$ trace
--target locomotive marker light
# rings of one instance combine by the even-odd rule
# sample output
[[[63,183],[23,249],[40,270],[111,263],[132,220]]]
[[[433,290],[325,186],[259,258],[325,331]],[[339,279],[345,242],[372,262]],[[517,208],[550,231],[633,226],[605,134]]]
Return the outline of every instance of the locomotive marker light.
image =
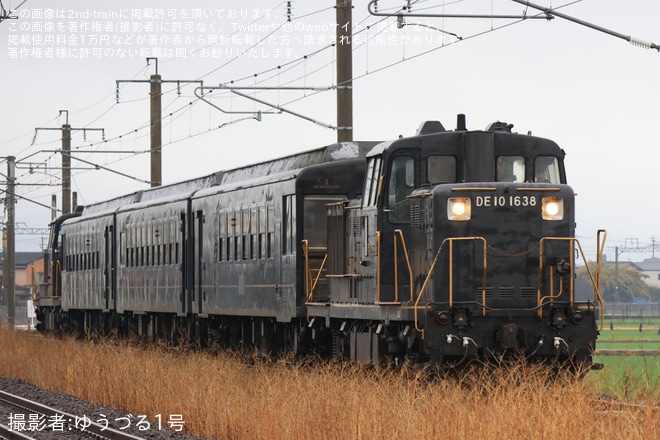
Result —
[[[564,204],[562,198],[552,197],[544,197],[542,203],[542,216],[543,220],[562,220],[564,216]]]
[[[445,325],[449,323],[450,319],[450,317],[448,313],[444,311],[437,313],[436,320],[436,322],[441,325]]]
[[[575,324],[578,325],[583,323],[584,317],[583,313],[580,311],[574,311],[571,317],[571,321]]]
[[[460,221],[465,221],[470,220],[471,216],[471,200],[468,198],[449,198],[447,206],[447,215],[449,220]]]

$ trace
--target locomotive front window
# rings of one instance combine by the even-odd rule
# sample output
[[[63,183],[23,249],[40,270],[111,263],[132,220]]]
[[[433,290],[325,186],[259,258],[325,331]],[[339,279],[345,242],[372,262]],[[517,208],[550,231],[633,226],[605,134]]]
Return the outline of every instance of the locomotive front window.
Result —
[[[414,189],[414,161],[412,156],[400,156],[393,159],[388,189],[388,200],[390,212],[390,222],[406,222],[410,220],[409,203],[407,197],[411,194]]]
[[[433,155],[428,158],[427,163],[427,182],[432,184],[437,183],[452,183],[456,181],[456,159],[454,156],[442,155]]]
[[[499,182],[522,182],[525,178],[525,164],[524,157],[520,156],[498,156],[496,162],[496,180]]]
[[[553,156],[538,156],[535,160],[535,182],[557,184],[561,183],[560,178],[559,166],[557,158]]]

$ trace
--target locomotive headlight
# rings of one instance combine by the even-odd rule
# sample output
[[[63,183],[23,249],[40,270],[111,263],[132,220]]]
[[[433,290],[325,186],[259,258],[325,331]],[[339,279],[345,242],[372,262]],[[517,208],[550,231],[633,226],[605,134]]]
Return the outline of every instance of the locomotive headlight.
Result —
[[[552,197],[544,197],[542,203],[542,216],[543,220],[562,220],[564,215],[564,204],[562,198]]]
[[[449,220],[459,221],[463,221],[470,220],[471,216],[471,200],[468,198],[449,198],[447,205],[447,216]]]

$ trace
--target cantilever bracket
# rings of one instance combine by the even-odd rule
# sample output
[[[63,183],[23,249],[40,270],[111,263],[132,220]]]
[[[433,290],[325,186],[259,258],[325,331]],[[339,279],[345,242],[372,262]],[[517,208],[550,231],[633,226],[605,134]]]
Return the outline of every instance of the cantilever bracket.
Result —
[[[372,0],[368,5],[368,10],[370,14],[374,16],[391,17],[395,17],[397,18],[401,16],[410,17],[443,18],[465,18],[488,19],[517,19],[521,20],[532,19],[539,19],[550,20],[554,18],[552,15],[535,15],[531,16],[523,15],[505,15],[483,14],[423,14],[410,12],[410,8],[404,7],[400,10],[394,13],[379,13],[377,5],[379,0]]]
[[[195,89],[195,96],[215,108],[226,114],[255,114],[255,112],[237,111],[228,111],[221,108],[208,100],[204,98],[204,90],[218,90],[216,89],[227,90],[241,97],[254,101],[272,108],[279,112],[256,112],[255,118],[261,121],[261,115],[266,114],[272,114],[287,113],[321,126],[331,129],[336,130],[337,127],[287,109],[279,105],[270,103],[238,91],[239,90],[301,90],[320,91],[331,90],[337,88],[347,88],[345,87],[325,87],[321,88],[317,87],[279,87],[275,88],[271,87],[237,87],[220,85],[220,86],[211,87],[209,86],[199,87]]]

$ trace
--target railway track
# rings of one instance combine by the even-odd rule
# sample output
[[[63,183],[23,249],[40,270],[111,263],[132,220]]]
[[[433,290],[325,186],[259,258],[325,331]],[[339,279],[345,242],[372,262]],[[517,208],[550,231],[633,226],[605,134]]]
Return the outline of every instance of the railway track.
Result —
[[[81,438],[125,440],[140,440],[144,438],[108,426],[108,423],[99,423],[90,419],[88,415],[76,415],[65,412],[16,395],[0,391],[0,401],[3,408],[8,408],[9,416],[5,420],[10,424],[0,424],[0,438],[21,440],[28,439]]]

